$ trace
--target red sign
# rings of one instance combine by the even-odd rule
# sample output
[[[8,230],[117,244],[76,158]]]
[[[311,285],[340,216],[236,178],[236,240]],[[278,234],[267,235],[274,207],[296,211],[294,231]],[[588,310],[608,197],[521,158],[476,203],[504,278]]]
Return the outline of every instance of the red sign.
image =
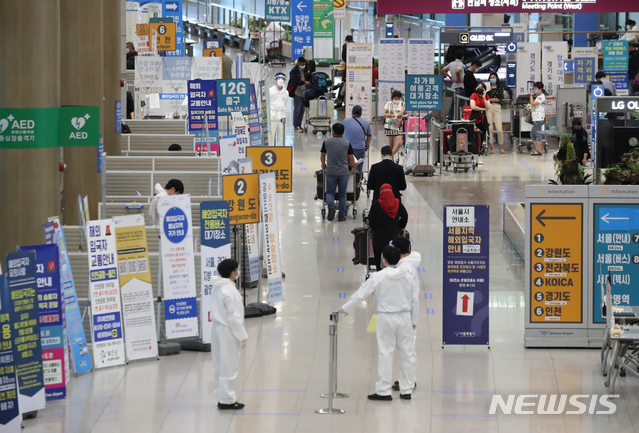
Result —
[[[629,12],[637,10],[637,0],[619,0],[615,1],[605,0],[446,0],[439,2],[433,2],[421,0],[406,0],[399,2],[395,0],[378,0],[378,11],[379,15],[388,14],[420,14],[443,13],[504,13],[508,12],[531,13],[556,13],[565,12],[569,13],[578,12],[596,13],[613,12]]]

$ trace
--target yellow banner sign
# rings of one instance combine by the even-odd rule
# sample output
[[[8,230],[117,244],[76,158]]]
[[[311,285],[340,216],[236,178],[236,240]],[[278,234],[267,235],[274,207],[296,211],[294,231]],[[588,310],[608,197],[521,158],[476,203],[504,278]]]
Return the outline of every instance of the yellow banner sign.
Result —
[[[277,147],[252,146],[246,148],[246,156],[252,158],[253,173],[266,173],[273,172],[275,173],[277,193],[288,193],[292,192],[292,147],[283,146]]]
[[[251,174],[231,175],[223,175],[223,197],[229,204],[229,217],[230,225],[234,225],[260,222],[259,201],[259,176],[256,172]]]
[[[152,41],[154,36],[156,38],[157,44],[156,51],[176,51],[176,23],[172,22],[167,22],[165,23],[149,23],[149,33]],[[150,49],[153,50],[153,43],[150,41]]]

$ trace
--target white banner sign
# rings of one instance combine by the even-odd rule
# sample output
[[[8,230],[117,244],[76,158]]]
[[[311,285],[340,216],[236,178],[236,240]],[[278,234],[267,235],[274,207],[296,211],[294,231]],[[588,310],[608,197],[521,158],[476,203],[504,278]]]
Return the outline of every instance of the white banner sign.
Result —
[[[430,75],[434,74],[434,41],[429,39],[408,39],[408,75]]]
[[[259,277],[260,267],[259,253],[258,238],[259,224],[256,223],[252,224],[245,224],[245,243],[247,247],[247,251],[249,271],[250,282],[258,281]]]
[[[260,186],[260,200],[261,216],[264,228],[263,232],[264,254],[268,278],[268,293],[267,298],[269,303],[280,302],[284,300],[283,291],[279,234],[279,227],[277,205],[277,198],[275,172],[259,174]]]
[[[362,107],[362,118],[372,120],[372,81],[372,71],[373,51],[372,44],[366,43],[349,43],[347,46],[347,53],[346,90],[346,102],[347,100],[346,113],[351,114],[353,106],[358,105]]]
[[[191,217],[191,208],[190,195],[171,195],[160,197],[158,201],[158,208],[161,224],[161,250],[165,313],[166,339],[190,337],[198,335],[198,328],[196,294],[196,285]]]
[[[388,39],[380,39],[379,52],[379,71],[378,102],[378,115],[382,116],[384,105],[391,100],[391,95],[393,90],[400,90],[403,94],[405,90],[405,70],[406,60],[404,43],[404,39],[394,38]]]
[[[91,324],[93,344],[93,355],[95,368],[101,368],[126,364],[122,325],[122,315],[120,297],[120,291],[117,268],[116,243],[114,233],[113,219],[106,220],[88,221],[86,227],[86,237],[88,241],[89,283],[89,293],[91,304],[92,319]]]
[[[128,361],[157,357],[158,353],[155,312],[150,268],[144,216],[140,214],[113,217],[118,258],[118,269],[123,311],[126,355]]]
[[[540,44],[536,43],[517,43],[517,58],[516,81],[517,79],[516,95],[529,94],[532,89],[532,84],[540,80],[540,68],[541,64],[540,51]]]
[[[553,42],[543,42],[542,63],[542,81],[545,86],[545,90],[548,95],[556,95],[556,90],[558,85],[564,84],[564,67],[565,63],[568,59],[568,46],[566,41],[557,41]]]

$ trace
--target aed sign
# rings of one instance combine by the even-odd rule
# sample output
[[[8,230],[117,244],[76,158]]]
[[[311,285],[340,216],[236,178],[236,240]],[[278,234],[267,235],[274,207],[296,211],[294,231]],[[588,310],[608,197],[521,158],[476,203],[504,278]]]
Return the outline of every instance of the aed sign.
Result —
[[[259,173],[253,173],[251,174],[229,175],[223,176],[223,199],[229,203],[229,219],[230,225],[256,223],[260,223],[259,194]]]
[[[276,181],[276,193],[288,193],[292,192],[292,147],[286,146],[269,147],[259,146],[251,146],[246,148],[246,156],[252,158],[253,173],[265,173],[274,172]]]
[[[535,323],[582,323],[583,319],[582,303],[583,271],[583,203],[539,204],[531,203],[530,250],[530,288],[530,322]]]

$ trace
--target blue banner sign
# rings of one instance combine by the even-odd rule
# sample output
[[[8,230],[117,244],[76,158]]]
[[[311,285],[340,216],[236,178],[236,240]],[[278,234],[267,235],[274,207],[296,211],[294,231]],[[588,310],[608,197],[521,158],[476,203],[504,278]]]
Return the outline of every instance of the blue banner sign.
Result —
[[[603,41],[603,71],[628,71],[629,64],[628,45],[628,41]]]
[[[291,1],[287,0],[265,0],[265,20],[268,21],[284,22],[286,23],[290,22],[291,18]]]
[[[309,46],[313,47],[313,19],[312,21],[313,5],[312,0],[298,0],[293,3],[292,12],[292,58],[295,60],[304,55],[304,47]]]
[[[18,392],[16,375],[15,370],[15,360],[14,341],[16,337],[17,331],[13,324],[11,317],[10,309],[11,300],[6,276],[0,273],[0,327],[2,331],[0,334],[0,382],[3,386],[0,390],[0,430],[11,432],[20,432],[22,417],[20,414],[18,403]]]
[[[176,51],[167,51],[165,56],[169,56],[181,57],[185,56],[184,43],[183,19],[182,10],[182,0],[163,0],[163,17],[170,17],[176,25]]]
[[[250,84],[250,109],[249,113],[248,122],[250,138],[250,146],[262,146],[262,140],[261,125],[255,88],[255,84]]]
[[[412,111],[423,111],[440,110],[442,109],[443,81],[442,75],[406,75],[406,109]]]
[[[217,88],[217,93],[218,109],[217,111],[219,115],[230,115],[232,112],[237,111],[245,115],[248,115],[250,110],[250,99],[249,90],[250,79],[232,79],[230,80],[216,80]]]
[[[443,305],[443,344],[489,345],[489,206],[463,206],[449,205],[444,207]]]

